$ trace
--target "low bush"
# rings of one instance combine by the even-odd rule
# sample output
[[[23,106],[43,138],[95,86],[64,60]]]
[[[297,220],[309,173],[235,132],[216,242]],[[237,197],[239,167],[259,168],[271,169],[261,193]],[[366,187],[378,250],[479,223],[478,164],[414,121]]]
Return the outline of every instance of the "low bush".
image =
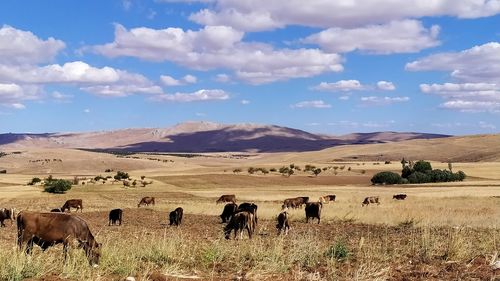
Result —
[[[46,181],[44,186],[45,192],[61,194],[71,189],[72,186],[71,181],[66,180],[62,179],[53,179],[49,181]]]
[[[372,184],[376,185],[377,184],[399,184],[403,181],[402,180],[401,176],[399,174],[392,172],[387,171],[383,172],[380,172],[374,175],[371,180]]]

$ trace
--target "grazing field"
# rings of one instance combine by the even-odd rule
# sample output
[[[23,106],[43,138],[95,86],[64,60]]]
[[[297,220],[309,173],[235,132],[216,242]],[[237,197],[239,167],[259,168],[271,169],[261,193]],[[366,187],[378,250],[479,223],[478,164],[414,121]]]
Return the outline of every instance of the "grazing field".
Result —
[[[260,154],[239,159],[216,156],[188,158],[168,156],[154,156],[174,161],[168,162],[148,160],[148,155],[139,155],[135,158],[119,158],[111,155],[77,151],[79,158],[66,167],[57,163],[47,163],[31,172],[22,164],[42,155],[53,158],[50,151],[38,151],[4,158],[13,172],[0,176],[0,208],[15,208],[19,210],[45,211],[62,206],[67,199],[82,198],[84,207],[83,212],[74,214],[85,219],[99,242],[103,243],[103,253],[99,268],[89,267],[81,250],[72,250],[68,261],[63,265],[62,246],[56,246],[42,253],[38,248],[30,258],[15,249],[16,227],[7,221],[7,228],[0,228],[0,280],[121,280],[132,275],[138,280],[188,280],[192,279],[207,280],[496,280],[500,273],[490,266],[500,248],[500,180],[498,174],[500,163],[456,163],[453,168],[474,176],[464,182],[420,185],[370,186],[370,177],[379,170],[401,170],[400,163],[354,162],[313,162],[318,167],[340,167],[326,170],[316,177],[301,171],[289,177],[283,176],[276,172],[249,175],[246,171],[248,167],[278,168],[289,164],[289,154]],[[253,239],[225,241],[220,216],[223,205],[214,203],[221,194],[235,194],[239,202],[255,202],[258,206],[259,222]],[[41,186],[26,186],[27,181],[36,176],[43,178],[51,174],[71,180],[75,176],[92,178],[97,175],[112,175],[123,167],[134,180],[143,176],[154,183],[144,187],[124,187],[121,182],[91,183],[75,186],[66,194],[58,195],[44,193]],[[321,224],[305,223],[304,208],[290,209],[291,229],[289,236],[277,236],[275,216],[280,212],[283,200],[290,197],[307,196],[313,201],[326,194],[336,194],[337,200],[323,206]],[[168,213],[180,205],[185,210],[181,227],[168,227]],[[108,226],[108,211],[115,208],[123,208],[125,221],[122,226]],[[136,208],[142,196],[155,196],[156,206]],[[362,207],[361,203],[366,196],[379,196],[381,204]],[[409,196],[403,201],[392,200],[392,195],[403,192]],[[447,163],[436,163],[432,165],[444,169]],[[303,167],[309,163],[304,160],[295,164]],[[96,167],[88,163],[98,158]],[[242,172],[232,173],[235,168],[241,168]],[[114,172],[103,172],[110,167]]]

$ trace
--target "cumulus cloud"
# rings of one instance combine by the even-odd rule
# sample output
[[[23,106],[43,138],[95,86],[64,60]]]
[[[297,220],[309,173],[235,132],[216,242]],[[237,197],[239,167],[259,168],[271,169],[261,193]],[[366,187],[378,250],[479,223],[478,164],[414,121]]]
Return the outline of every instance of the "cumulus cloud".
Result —
[[[30,32],[17,29],[7,25],[5,25],[0,28],[0,64],[34,64],[48,62],[52,60],[61,49],[65,48],[65,44],[62,40],[57,40],[51,37],[45,40],[39,38]]]
[[[379,25],[372,25],[356,28],[348,29],[336,27],[327,29],[306,38],[300,41],[306,43],[317,44],[323,49],[330,52],[349,52],[357,50],[377,54],[410,53],[414,53],[427,48],[434,47],[440,44],[437,38],[439,31],[439,26],[435,25],[428,29],[424,27],[420,21],[414,20],[401,20]]]
[[[311,101],[305,101],[299,102],[293,105],[290,106],[293,108],[331,108],[331,105],[324,102],[325,101],[319,100],[313,100]]]
[[[452,78],[461,83],[427,84],[421,84],[420,88],[423,93],[439,95],[446,101],[440,105],[442,108],[456,110],[464,112],[500,112],[500,43],[496,42],[492,42],[458,52],[438,53],[407,64],[406,69],[410,71],[445,71],[449,72]]]
[[[395,85],[391,82],[385,81],[378,81],[377,84],[377,88],[380,90],[388,91],[392,91],[396,89]]]
[[[24,86],[12,83],[0,83],[0,105],[17,109],[24,109],[25,107],[22,102],[30,100],[35,100],[40,98],[40,91],[39,87],[33,86]]]
[[[318,49],[275,49],[269,44],[241,42],[244,33],[233,28],[225,26],[207,26],[198,31],[184,30],[177,28],[169,28],[160,30],[141,27],[128,30],[120,25],[116,25],[114,42],[93,47],[94,51],[108,57],[128,56],[156,62],[171,61],[186,67],[199,70],[222,69],[234,70],[236,78],[252,84],[260,84],[276,81],[315,76],[327,72],[338,72],[344,70],[341,64],[342,59],[338,54],[326,53]]]
[[[202,25],[224,25],[247,31],[261,31],[282,28],[288,25],[297,25],[328,28],[333,27],[351,28],[375,24],[379,24],[402,19],[439,16],[449,16],[461,18],[477,18],[491,16],[500,13],[500,5],[498,0],[435,0],[431,1],[411,0],[404,1],[384,0],[362,0],[340,1],[308,0],[307,5],[301,0],[276,0],[272,1],[262,0],[247,1],[235,0],[217,0],[213,6],[191,14],[190,19]]]
[[[191,75],[186,75],[180,79],[176,79],[170,76],[166,75],[161,75],[160,78],[161,81],[164,85],[169,86],[178,86],[188,84],[192,84],[197,82],[197,78],[195,76]]]
[[[364,97],[361,97],[361,99],[362,105],[369,106],[381,106],[388,105],[396,103],[406,102],[410,100],[410,98],[408,97],[390,97],[384,96],[386,97],[372,96],[368,96]]]
[[[406,70],[413,71],[445,71],[450,72],[452,78],[456,79],[462,82],[472,82],[476,83],[489,82],[493,82],[500,83],[500,55],[500,43],[496,42],[491,42],[482,45],[473,47],[469,49],[457,52],[438,53],[406,64]]]
[[[166,94],[156,95],[151,98],[152,101],[163,102],[185,102],[206,101],[221,100],[225,100],[229,99],[229,94],[223,90],[217,89],[203,89],[197,91],[193,93],[180,93],[180,92],[173,94]]]
[[[366,89],[366,86],[362,85],[358,80],[341,80],[336,82],[330,83],[326,82],[322,82],[318,85],[311,88],[314,90],[322,91],[339,92],[358,91]]]

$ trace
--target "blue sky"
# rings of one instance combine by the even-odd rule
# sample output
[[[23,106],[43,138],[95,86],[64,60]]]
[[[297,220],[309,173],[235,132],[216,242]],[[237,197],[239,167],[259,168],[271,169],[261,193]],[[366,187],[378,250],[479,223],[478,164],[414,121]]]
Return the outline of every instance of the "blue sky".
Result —
[[[299,0],[253,1],[229,0],[194,0],[38,1],[6,0],[0,2],[0,133],[21,132],[93,131],[135,127],[166,127],[189,120],[203,120],[225,123],[254,123],[282,125],[319,133],[338,134],[378,131],[412,131],[456,134],[497,133],[500,126],[500,2],[496,0],[400,0],[303,1]]]

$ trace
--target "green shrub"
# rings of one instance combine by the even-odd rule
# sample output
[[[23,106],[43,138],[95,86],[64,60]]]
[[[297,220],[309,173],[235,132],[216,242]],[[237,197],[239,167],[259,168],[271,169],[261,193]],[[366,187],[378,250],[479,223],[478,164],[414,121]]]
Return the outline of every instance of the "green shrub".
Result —
[[[408,178],[409,183],[413,184],[426,183],[431,182],[431,178],[428,174],[416,171],[417,172],[413,172]]]
[[[125,172],[121,171],[118,171],[116,175],[115,174],[114,179],[119,180],[125,179],[129,179],[129,174]]]
[[[426,173],[424,172],[430,171],[432,170],[432,166],[431,166],[430,162],[425,161],[421,160],[418,160],[413,166],[413,170],[417,172]]]
[[[331,259],[335,259],[339,261],[343,261],[347,259],[348,258],[350,254],[348,249],[344,242],[338,241],[335,244],[330,246],[325,253],[325,256]]]
[[[30,185],[35,185],[35,184],[40,182],[43,180],[39,179],[41,178],[35,177],[27,184]]]
[[[377,184],[399,184],[403,181],[400,175],[396,173],[387,171],[383,171],[385,172],[380,172],[374,175],[371,180],[372,184],[376,185]]]
[[[71,189],[72,186],[71,181],[66,180],[62,179],[53,179],[49,181],[46,181],[44,186],[45,188],[45,192],[61,194]]]

